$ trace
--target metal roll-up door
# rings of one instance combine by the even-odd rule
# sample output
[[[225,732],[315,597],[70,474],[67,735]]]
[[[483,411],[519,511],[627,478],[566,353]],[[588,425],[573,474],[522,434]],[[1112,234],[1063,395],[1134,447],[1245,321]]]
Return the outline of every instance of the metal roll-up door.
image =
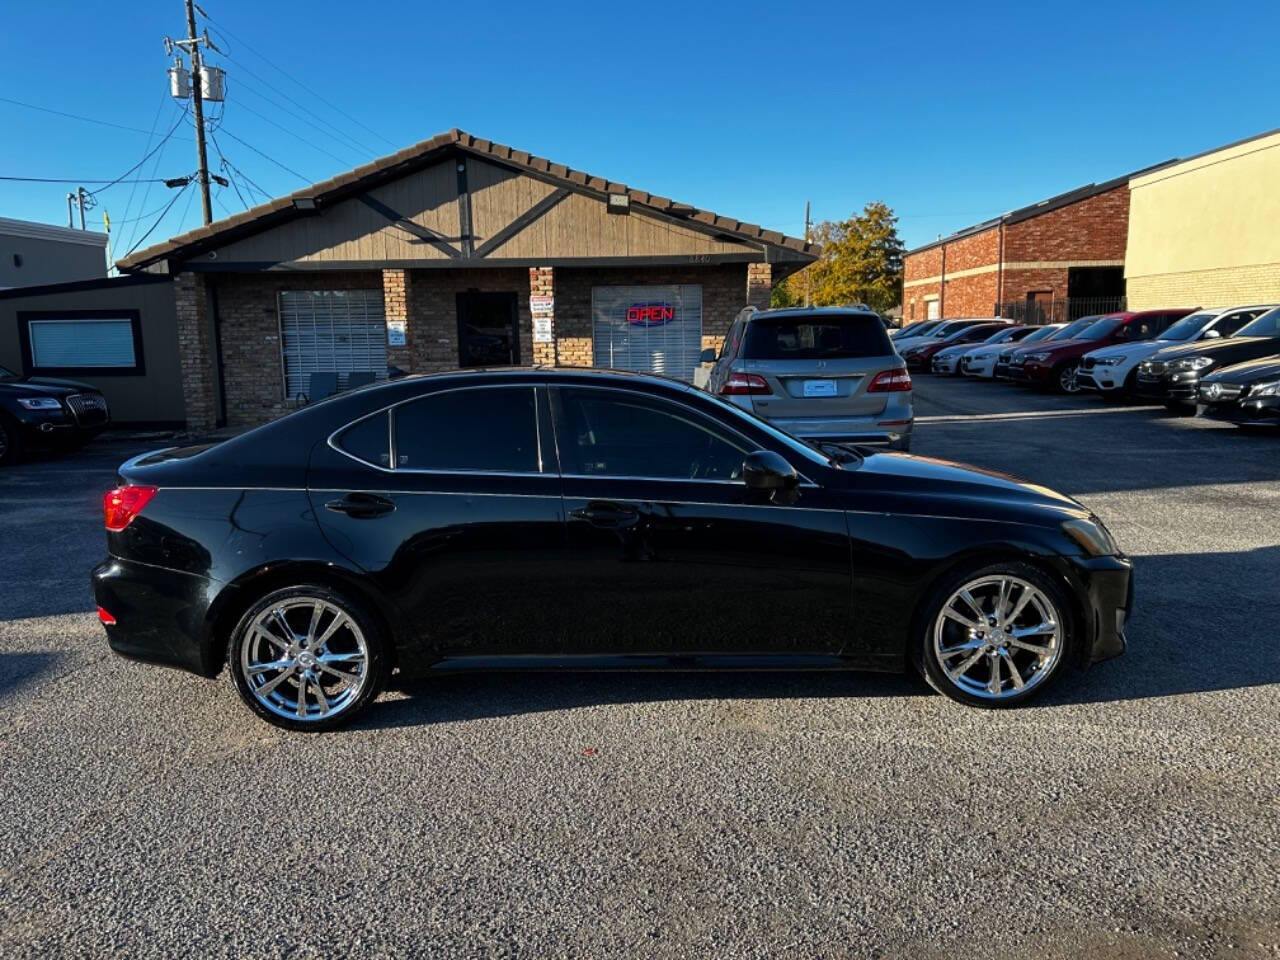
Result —
[[[674,285],[601,286],[592,288],[594,366],[654,373],[691,381],[699,362],[702,332],[702,286],[697,284]]]
[[[382,290],[356,290],[330,291],[284,291],[279,294],[281,344],[287,398],[308,393],[310,374],[318,372],[338,373],[340,385],[345,386],[346,375],[355,372],[372,372],[379,378],[385,378],[387,369],[385,316]]]

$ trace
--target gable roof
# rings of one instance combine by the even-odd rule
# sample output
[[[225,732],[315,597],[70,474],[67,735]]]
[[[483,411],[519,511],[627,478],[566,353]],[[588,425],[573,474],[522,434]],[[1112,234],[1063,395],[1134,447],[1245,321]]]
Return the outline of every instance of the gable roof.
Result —
[[[488,140],[484,140],[455,128],[400,151],[238,214],[196,229],[122,258],[117,264],[121,270],[137,271],[163,260],[180,260],[240,238],[261,232],[359,194],[368,189],[408,175],[461,151],[552,181],[574,191],[604,197],[609,194],[626,194],[633,205],[729,236],[786,250],[798,266],[819,256],[820,245],[639,190]]]

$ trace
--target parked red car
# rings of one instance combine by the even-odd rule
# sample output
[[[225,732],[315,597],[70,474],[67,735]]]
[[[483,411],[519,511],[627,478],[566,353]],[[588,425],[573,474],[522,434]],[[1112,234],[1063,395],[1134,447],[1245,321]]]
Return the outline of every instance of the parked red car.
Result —
[[[1010,369],[1010,376],[1017,381],[1053,388],[1069,394],[1078,393],[1082,389],[1076,380],[1077,369],[1084,354],[1108,345],[1151,339],[1197,308],[1178,308],[1133,312],[1119,312],[1106,315],[1068,341],[1045,341],[1043,348],[1027,353],[1023,364]]]
[[[931,372],[932,357],[941,350],[965,343],[975,344],[987,338],[997,331],[1010,325],[1009,321],[1001,319],[988,323],[981,323],[962,329],[945,338],[934,341],[928,341],[906,349],[902,356],[911,372],[926,373]]]

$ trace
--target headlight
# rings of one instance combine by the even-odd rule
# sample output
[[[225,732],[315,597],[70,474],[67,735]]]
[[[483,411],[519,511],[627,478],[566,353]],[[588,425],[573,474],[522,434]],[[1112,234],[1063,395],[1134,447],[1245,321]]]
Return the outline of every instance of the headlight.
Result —
[[[1199,357],[1186,358],[1174,361],[1170,365],[1171,369],[1182,371],[1192,370],[1193,371],[1205,369],[1214,363],[1213,359],[1201,356]]]
[[[28,410],[57,410],[61,409],[61,404],[56,398],[50,397],[20,397],[16,399],[18,404]]]
[[[1250,398],[1264,396],[1280,396],[1280,380],[1255,385],[1248,393]]]
[[[1025,356],[1024,360],[1029,361],[1041,362],[1048,359],[1051,354],[1047,352],[1038,352],[1026,355]]]
[[[1077,519],[1064,522],[1062,526],[1063,531],[1068,537],[1079,545],[1091,556],[1110,556],[1119,553],[1117,545],[1103,524],[1094,517],[1089,520]]]
[[[1112,366],[1122,363],[1124,358],[1120,357],[1106,357],[1106,358],[1095,359],[1095,365],[1102,366]]]

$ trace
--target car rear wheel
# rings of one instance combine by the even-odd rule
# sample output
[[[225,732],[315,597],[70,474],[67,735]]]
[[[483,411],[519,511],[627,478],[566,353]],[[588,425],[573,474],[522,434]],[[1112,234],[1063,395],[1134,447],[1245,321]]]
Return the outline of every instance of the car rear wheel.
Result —
[[[13,423],[7,420],[4,415],[0,415],[0,466],[9,465],[17,462],[21,457],[21,439],[18,431]]]
[[[937,691],[963,704],[993,708],[1015,706],[1043,692],[1074,660],[1070,607],[1062,590],[1038,569],[1013,560],[964,571],[944,581],[934,593],[917,643],[916,662],[928,683]]]
[[[1078,362],[1067,362],[1055,370],[1057,385],[1060,391],[1066,394],[1075,394],[1081,392],[1082,388],[1077,380]]]
[[[232,679],[242,699],[257,715],[271,724],[291,730],[328,730],[347,723],[378,696],[387,670],[386,642],[377,623],[356,601],[320,585],[306,585],[275,591],[250,608],[241,619],[230,638],[229,657]]]

